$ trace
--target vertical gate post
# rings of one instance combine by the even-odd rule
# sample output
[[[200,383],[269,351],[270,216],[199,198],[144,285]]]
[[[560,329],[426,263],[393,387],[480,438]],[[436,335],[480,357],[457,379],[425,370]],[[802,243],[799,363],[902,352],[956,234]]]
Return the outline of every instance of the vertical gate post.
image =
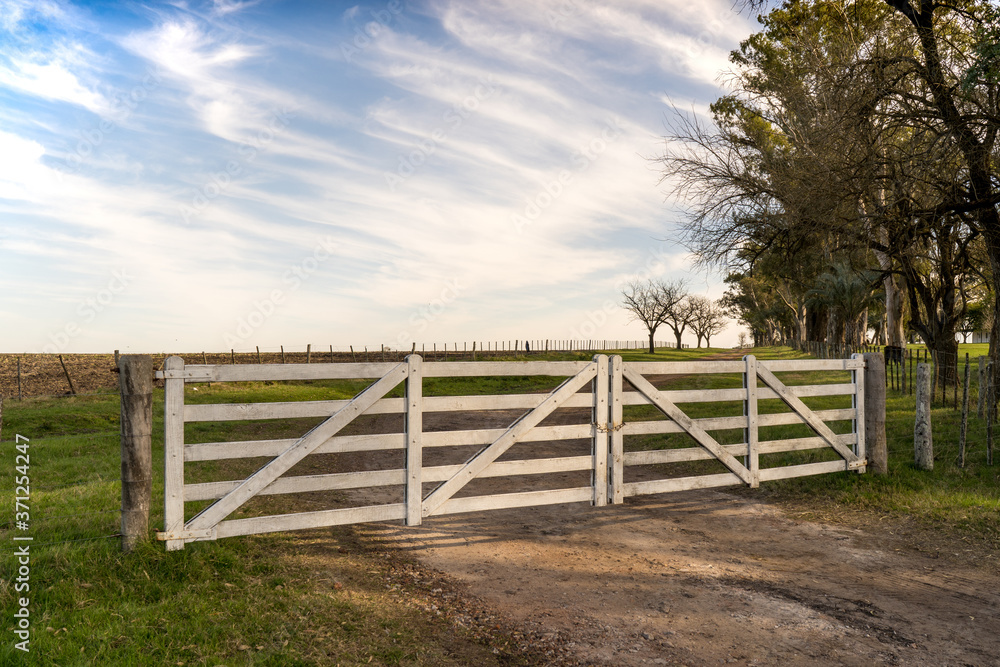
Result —
[[[931,378],[929,365],[922,362],[917,364],[916,383],[916,402],[914,436],[914,446],[915,460],[917,467],[926,470],[933,470],[933,452],[931,414]]]
[[[406,525],[412,526],[421,525],[422,516],[422,357],[411,354],[406,357],[407,367],[407,376],[405,386],[406,405],[405,420],[406,468],[406,489],[405,494],[406,516]]]
[[[856,437],[855,452],[859,458],[868,460],[867,466],[858,468],[859,475],[870,469],[876,475],[887,475],[887,449],[885,431],[885,402],[886,394],[885,359],[881,351],[861,354],[853,354],[851,359],[863,362],[862,368],[852,370],[852,382],[856,388],[852,401],[855,411],[854,430]]]
[[[744,459],[744,465],[749,470],[750,476],[749,487],[754,488],[759,488],[759,450],[758,443],[759,439],[757,393],[757,361],[754,355],[744,355],[745,369],[743,379],[743,384],[746,391],[746,398],[743,405],[744,415],[747,419],[747,424],[744,430],[744,439],[747,444],[747,454]]]
[[[622,357],[614,354],[609,361],[610,389],[610,419],[608,428],[610,432],[610,450],[609,501],[614,504],[624,503],[623,486],[624,457],[622,428],[623,424],[623,386]]]
[[[165,458],[164,473],[165,477],[164,498],[164,532],[169,534],[183,531],[185,525],[183,488],[184,482],[184,378],[165,378],[165,438],[164,442]],[[170,356],[164,362],[164,371],[182,371],[185,365],[183,359],[177,356]],[[164,541],[166,550],[170,551],[184,549],[184,540],[168,540]]]
[[[602,354],[592,357],[597,364],[596,375],[592,383],[593,402],[592,425],[592,452],[593,460],[592,483],[594,494],[592,503],[596,506],[606,506],[608,499],[608,483],[609,434],[614,427],[610,422],[609,405],[609,365],[607,356]]]
[[[137,543],[147,539],[152,491],[152,410],[153,368],[152,357],[147,355],[125,355],[119,357],[118,364],[120,393],[121,473],[122,496],[121,517],[122,549],[127,552],[133,550]]]

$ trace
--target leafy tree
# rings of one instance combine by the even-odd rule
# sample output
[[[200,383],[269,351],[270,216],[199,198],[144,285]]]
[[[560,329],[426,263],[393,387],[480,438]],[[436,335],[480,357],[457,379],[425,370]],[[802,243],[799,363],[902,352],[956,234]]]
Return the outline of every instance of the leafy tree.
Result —
[[[972,251],[980,236],[994,276],[996,256],[988,234],[999,200],[991,183],[981,177],[996,151],[995,140],[1000,124],[996,78],[989,75],[997,55],[984,35],[995,35],[996,14],[979,1],[951,5],[923,0],[916,2],[818,0],[810,2],[788,2],[761,18],[765,30],[747,39],[733,55],[733,93],[712,104],[714,129],[678,112],[663,161],[665,178],[673,179],[673,191],[693,203],[684,239],[704,261],[724,265],[746,277],[758,274],[764,259],[774,268],[763,270],[788,280],[788,267],[852,265],[860,271],[878,270],[883,283],[890,343],[900,338],[904,307],[899,292],[905,290],[913,325],[931,346],[948,352],[978,271]],[[805,270],[795,286],[798,299],[815,273]],[[827,328],[838,331],[837,310],[827,310]],[[785,298],[801,326],[802,308]]]

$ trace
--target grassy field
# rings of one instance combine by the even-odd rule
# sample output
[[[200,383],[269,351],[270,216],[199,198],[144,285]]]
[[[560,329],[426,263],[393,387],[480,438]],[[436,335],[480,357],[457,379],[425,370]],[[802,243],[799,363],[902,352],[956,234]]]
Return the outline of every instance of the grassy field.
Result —
[[[151,665],[362,665],[535,664],[545,661],[541,649],[531,649],[515,631],[483,610],[461,609],[441,599],[434,581],[407,569],[407,564],[358,540],[350,527],[188,544],[181,552],[166,552],[160,543],[145,544],[129,555],[120,552],[117,538],[119,493],[118,396],[112,392],[4,402],[1,452],[9,467],[0,479],[6,509],[0,535],[7,551],[0,605],[4,619],[1,664],[54,665],[96,664]],[[1000,546],[1000,469],[985,464],[985,428],[981,420],[973,419],[966,467],[957,467],[958,416],[950,407],[934,409],[935,470],[919,471],[912,464],[913,397],[890,391],[887,412],[891,475],[882,478],[845,473],[767,483],[757,490],[733,490],[796,508],[800,514],[872,527],[907,521],[948,543],[961,542],[986,550]],[[188,387],[187,402],[316,400],[353,396],[362,385],[351,381],[287,384],[250,383]],[[550,378],[427,379],[424,394],[507,393],[544,390],[559,382]],[[188,441],[300,435],[314,420],[232,424],[224,434],[218,425],[189,424]],[[15,433],[30,438],[31,530],[18,532],[14,525]],[[162,390],[157,390],[154,409],[154,496],[152,525],[162,526]],[[32,535],[29,592],[15,592],[15,535]],[[13,619],[18,597],[30,598],[31,653],[16,651]],[[626,352],[625,360],[682,360],[705,355],[705,350],[663,350],[654,355]],[[683,446],[677,436],[646,436],[630,443],[635,449]],[[738,377],[707,376],[696,379],[703,387],[738,386]],[[697,415],[738,413],[740,405],[695,406]],[[761,358],[791,358],[801,355],[786,348],[754,350]],[[840,407],[841,397],[810,399],[813,407]],[[220,472],[208,465],[192,469],[193,480]],[[560,354],[550,358],[587,359],[590,355]],[[986,346],[961,346],[977,357]],[[636,405],[633,419],[649,409]],[[735,431],[719,438],[740,438]],[[827,381],[844,381],[833,373]]]

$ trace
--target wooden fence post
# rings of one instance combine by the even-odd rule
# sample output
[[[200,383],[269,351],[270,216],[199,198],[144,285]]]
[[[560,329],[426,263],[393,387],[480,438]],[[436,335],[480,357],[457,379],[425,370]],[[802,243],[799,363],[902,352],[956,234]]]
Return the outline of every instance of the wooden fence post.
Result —
[[[59,354],[58,357],[68,383],[71,395],[75,395],[76,393],[75,389],[72,382],[70,375],[67,369],[61,354]]]
[[[986,402],[985,409],[987,432],[987,465],[993,466],[993,434],[994,418],[996,411],[996,401],[995,386],[993,380],[993,363],[988,361],[986,376]]]
[[[959,467],[965,467],[967,432],[968,425],[970,373],[969,356],[966,352],[964,372],[964,377],[960,433],[959,446]]]
[[[979,356],[978,361],[978,388],[977,417],[981,420],[984,416],[984,409],[987,391],[985,391],[986,386],[986,368],[987,356]]]
[[[311,344],[307,344],[307,349],[306,353],[307,355],[306,364],[311,363]]]
[[[886,475],[888,471],[887,457],[888,458],[885,422],[886,399],[885,364],[883,355],[879,352],[870,352],[863,355],[865,363],[864,376],[864,443],[869,469],[874,475]]]
[[[121,518],[122,549],[127,552],[133,550],[137,543],[146,539],[148,535],[152,485],[152,455],[151,451],[153,368],[152,357],[148,355],[124,355],[119,358],[119,382],[121,398],[120,421],[121,443],[121,479],[122,495]]]
[[[922,362],[917,364],[916,383],[916,400],[914,438],[915,462],[918,468],[925,470],[933,470],[933,448],[931,422],[931,375],[929,365]]]

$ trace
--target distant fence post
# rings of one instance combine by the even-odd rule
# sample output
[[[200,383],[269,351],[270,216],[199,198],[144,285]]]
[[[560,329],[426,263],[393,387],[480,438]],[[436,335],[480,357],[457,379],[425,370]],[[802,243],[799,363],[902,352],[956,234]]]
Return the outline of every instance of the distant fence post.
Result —
[[[865,363],[864,376],[864,427],[865,451],[868,461],[868,468],[874,475],[886,475],[888,471],[888,457],[885,424],[886,397],[885,364],[883,355],[878,352],[870,352],[863,355]]]
[[[73,383],[65,363],[61,354],[59,354],[58,358],[63,370],[69,386],[70,394],[75,396],[76,392]]]
[[[978,384],[977,417],[981,420],[984,416],[984,409],[986,396],[987,378],[987,356],[979,356],[978,361]]]
[[[964,372],[964,379],[962,399],[962,407],[959,446],[959,467],[965,467],[966,453],[966,446],[968,425],[969,401],[970,379],[970,372],[969,355],[966,353]]]
[[[147,539],[151,501],[152,477],[152,457],[151,452],[153,364],[151,355],[121,355],[118,363],[121,400],[120,422],[121,438],[121,472],[122,494],[121,521],[122,547],[124,551],[131,551],[138,542]]]
[[[933,448],[931,424],[931,378],[930,369],[927,363],[922,362],[917,364],[916,383],[916,401],[914,435],[914,444],[915,462],[918,468],[925,470],[933,470]]]

